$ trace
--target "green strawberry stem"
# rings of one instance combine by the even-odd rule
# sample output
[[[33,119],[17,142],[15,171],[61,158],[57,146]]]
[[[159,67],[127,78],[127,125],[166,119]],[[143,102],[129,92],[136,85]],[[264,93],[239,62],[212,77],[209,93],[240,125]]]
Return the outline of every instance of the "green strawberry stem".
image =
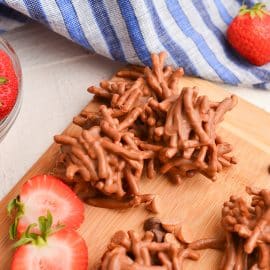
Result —
[[[4,84],[8,82],[8,79],[2,76],[0,76],[0,85]]]
[[[26,230],[21,236],[20,239],[12,246],[15,248],[19,247],[24,245],[31,244],[41,247],[47,244],[47,237],[62,229],[64,226],[59,224],[52,228],[53,220],[52,216],[50,212],[51,211],[47,211],[47,216],[40,216],[38,219],[38,224],[34,223],[29,225]],[[32,228],[39,226],[40,233],[35,233],[31,232]],[[11,225],[11,227],[13,226],[15,225]],[[16,218],[15,221],[16,223]],[[12,230],[14,229],[13,227]]]
[[[239,13],[240,16],[247,14],[249,14],[253,20],[257,15],[259,18],[263,18],[264,15],[270,15],[269,11],[266,10],[266,4],[258,2],[259,3],[254,4],[254,6],[250,8],[246,7],[248,6],[244,4],[245,1],[243,1],[243,3],[241,7]]]
[[[0,76],[0,85],[6,84],[8,81],[8,79],[6,77]],[[0,100],[0,109],[3,105]]]
[[[15,216],[14,223],[10,226],[9,231],[9,233],[10,239],[14,240],[16,238],[17,234],[17,228],[19,220],[24,214],[24,205],[20,200],[19,196],[17,196],[17,197],[9,202],[7,207],[7,211],[10,217],[14,211],[15,212]],[[1,107],[1,101],[0,103],[0,109]]]

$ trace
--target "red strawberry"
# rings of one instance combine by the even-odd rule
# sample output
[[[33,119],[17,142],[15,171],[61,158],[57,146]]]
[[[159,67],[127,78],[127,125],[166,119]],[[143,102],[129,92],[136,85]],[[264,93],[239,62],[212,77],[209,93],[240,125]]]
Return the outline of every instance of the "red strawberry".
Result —
[[[251,63],[259,66],[268,63],[270,60],[270,13],[265,10],[265,4],[258,3],[248,10],[247,6],[242,6],[239,13],[237,17],[234,18],[227,31],[227,37],[229,42],[234,49]]]
[[[49,211],[53,214],[54,220],[53,226],[59,224],[64,224],[66,228],[78,229],[84,218],[84,205],[72,190],[60,180],[52,176],[46,175],[42,175],[40,176],[36,176],[26,182],[22,187],[19,199],[18,198],[10,202],[8,209],[10,213],[13,208],[17,209],[17,215],[14,226],[10,232],[13,239],[16,235],[16,227],[19,234],[21,234],[30,224],[35,223],[39,216],[43,216]]]
[[[10,112],[14,106],[15,105],[18,93],[18,80],[12,64],[12,62],[10,58],[4,51],[0,50],[0,120],[4,119]]]
[[[39,225],[41,234],[35,234],[29,232],[33,225],[30,226],[14,246],[14,247],[18,247],[14,254],[11,266],[11,270],[76,270],[86,270],[88,267],[88,252],[86,244],[82,237],[75,231],[71,229],[61,229],[55,232],[53,232],[51,228],[52,220],[50,213],[48,213],[47,217],[39,217]]]

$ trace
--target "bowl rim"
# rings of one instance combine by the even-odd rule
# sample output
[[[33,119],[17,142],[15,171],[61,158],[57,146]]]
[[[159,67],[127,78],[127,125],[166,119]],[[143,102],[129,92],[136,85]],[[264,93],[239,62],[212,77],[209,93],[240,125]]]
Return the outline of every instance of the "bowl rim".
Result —
[[[17,95],[15,104],[11,111],[5,118],[0,121],[0,141],[3,139],[13,124],[17,117],[21,107],[23,94],[22,96],[23,91],[22,82],[22,71],[20,62],[18,57],[14,49],[7,40],[0,36],[0,50],[4,50],[7,53],[11,60],[17,77],[18,83],[18,95]]]

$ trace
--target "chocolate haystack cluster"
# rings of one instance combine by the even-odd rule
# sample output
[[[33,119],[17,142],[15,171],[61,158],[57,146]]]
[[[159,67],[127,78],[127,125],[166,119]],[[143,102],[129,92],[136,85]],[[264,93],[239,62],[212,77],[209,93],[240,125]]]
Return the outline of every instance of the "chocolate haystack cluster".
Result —
[[[197,250],[210,249],[215,249],[224,252],[223,258],[219,269],[226,270],[270,270],[270,190],[258,190],[254,188],[247,188],[247,192],[252,197],[250,205],[240,197],[231,196],[230,201],[224,203],[221,223],[225,233],[225,239],[207,238],[194,241],[194,237],[185,225],[181,223],[172,225],[162,223],[158,218],[151,218],[145,221],[144,226],[144,233],[142,237],[133,231],[126,232],[122,231],[117,232],[112,238],[103,257],[99,270],[136,270],[142,269],[179,270],[183,269],[183,264],[185,260],[198,260],[200,256]]]
[[[222,225],[226,233],[226,251],[224,256],[222,269],[257,270],[270,270],[270,194],[270,190],[258,190],[251,188],[247,188],[247,192],[252,198],[250,206],[241,198],[232,196],[229,201],[225,203],[222,212]]]
[[[165,53],[152,54],[152,68],[146,67],[131,66],[118,72],[112,80],[100,82],[100,87],[91,87],[87,90],[94,94],[96,99],[102,99],[103,105],[101,105],[98,112],[84,110],[80,115],[74,118],[74,123],[82,127],[81,135],[75,137],[64,135],[55,136],[55,142],[61,145],[61,154],[58,164],[58,173],[60,177],[64,178],[87,203],[100,207],[121,208],[133,207],[145,203],[150,210],[156,211],[154,195],[140,193],[140,180],[144,169],[148,178],[153,178],[157,173],[166,174],[170,180],[176,183],[180,183],[183,177],[191,177],[198,173],[214,180],[218,172],[236,162],[230,154],[233,147],[216,134],[217,125],[222,121],[225,113],[233,108],[237,102],[237,98],[233,96],[226,98],[220,102],[211,102],[207,96],[199,96],[197,87],[179,89],[179,81],[184,73],[182,68],[175,69],[170,66],[164,66]]]
[[[101,106],[100,111],[106,120],[101,120],[100,126],[94,126],[88,129],[82,131],[79,137],[72,137],[64,135],[55,136],[55,141],[62,145],[62,153],[63,163],[65,163],[65,172],[67,180],[71,180],[74,185],[75,192],[88,203],[95,206],[109,208],[125,208],[134,207],[142,203],[146,203],[147,208],[153,212],[157,212],[153,195],[139,194],[139,182],[144,165],[144,160],[153,156],[153,151],[148,151],[140,150],[134,141],[134,134],[127,131],[121,137],[117,144],[112,138],[115,132],[109,123],[118,127],[125,121],[116,123],[109,113],[105,106]],[[101,194],[102,194],[112,199],[104,199]],[[116,137],[120,134],[116,132]]]
[[[144,235],[141,237],[134,231],[123,232],[125,231],[119,231],[115,233],[110,242],[105,253],[102,258],[99,270],[152,270],[156,269],[163,270],[182,270],[184,261],[187,260],[198,260],[200,256],[197,250],[210,248],[215,249],[223,249],[224,243],[225,242],[214,239],[204,239],[193,242],[191,242],[190,235],[183,233],[183,228],[180,224],[174,225],[162,224],[158,218],[150,218],[144,222]]]

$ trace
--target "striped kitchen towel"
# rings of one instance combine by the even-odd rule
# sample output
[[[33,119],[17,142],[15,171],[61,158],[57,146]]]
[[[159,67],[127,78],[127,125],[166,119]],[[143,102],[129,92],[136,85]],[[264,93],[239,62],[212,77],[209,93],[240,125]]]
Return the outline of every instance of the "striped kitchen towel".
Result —
[[[1,4],[0,5],[0,34],[1,34],[14,29],[18,27],[23,25],[29,21],[30,21],[30,19],[18,12]],[[1,0],[0,1],[0,3],[1,3]]]
[[[210,80],[224,82],[235,85],[242,84],[266,89],[270,89],[270,64],[260,67],[253,66],[240,57],[231,49],[226,40],[226,30],[229,24],[237,13],[243,0],[0,0],[0,3],[12,8],[44,24],[49,28],[83,46],[91,51],[122,62],[150,65],[150,52],[167,51],[169,57],[166,63],[185,67],[186,74],[197,76]],[[250,0],[245,3],[249,5],[257,1]]]

